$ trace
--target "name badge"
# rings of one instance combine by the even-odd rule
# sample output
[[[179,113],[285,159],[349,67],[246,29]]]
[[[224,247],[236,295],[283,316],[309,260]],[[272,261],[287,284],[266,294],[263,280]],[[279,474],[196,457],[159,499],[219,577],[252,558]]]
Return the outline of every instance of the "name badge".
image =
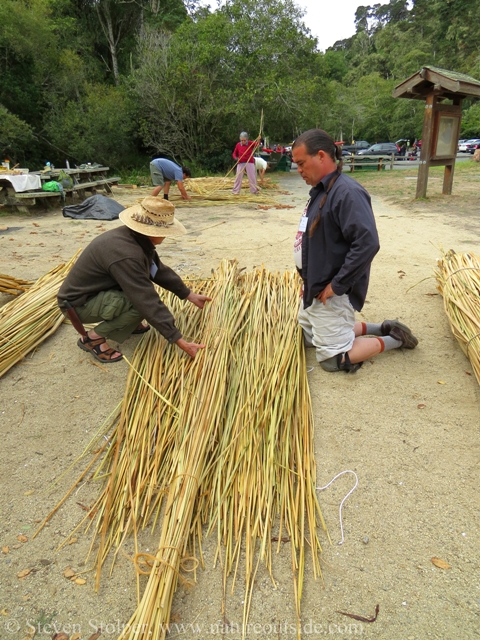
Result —
[[[299,232],[305,232],[307,227],[308,217],[306,216],[302,216],[300,222],[298,229]]]

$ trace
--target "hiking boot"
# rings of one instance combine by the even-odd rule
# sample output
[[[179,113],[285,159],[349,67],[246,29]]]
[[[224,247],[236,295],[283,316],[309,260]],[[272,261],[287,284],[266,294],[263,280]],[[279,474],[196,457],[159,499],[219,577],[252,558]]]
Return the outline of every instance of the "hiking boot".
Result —
[[[408,327],[400,322],[393,320],[393,325],[388,335],[395,339],[400,341],[405,349],[415,349],[418,343],[418,341]]]
[[[410,335],[412,335],[412,333],[408,326],[402,323],[397,319],[393,320],[384,320],[380,328],[381,328],[382,336],[388,336],[393,328],[398,328],[406,332]]]

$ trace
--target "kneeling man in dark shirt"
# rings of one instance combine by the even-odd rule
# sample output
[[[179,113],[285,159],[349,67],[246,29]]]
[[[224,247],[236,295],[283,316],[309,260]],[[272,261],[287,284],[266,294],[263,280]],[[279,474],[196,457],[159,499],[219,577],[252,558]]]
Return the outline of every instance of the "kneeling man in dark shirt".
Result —
[[[294,260],[303,281],[303,298],[300,306],[299,319],[307,346],[315,346],[317,359],[321,367],[327,371],[356,371],[364,361],[384,351],[401,347],[413,349],[419,342],[407,326],[397,320],[385,320],[381,323],[368,323],[355,321],[355,311],[361,311],[366,299],[371,264],[380,246],[369,195],[360,184],[342,173],[342,150],[324,130],[312,129],[300,135],[293,144],[293,159],[302,178],[312,187],[309,200],[302,215],[294,245]]]

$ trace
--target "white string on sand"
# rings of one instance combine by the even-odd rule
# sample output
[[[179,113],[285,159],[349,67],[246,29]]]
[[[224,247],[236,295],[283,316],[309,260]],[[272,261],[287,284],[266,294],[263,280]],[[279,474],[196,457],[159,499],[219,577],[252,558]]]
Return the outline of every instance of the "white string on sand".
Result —
[[[341,540],[337,545],[342,545],[344,541],[344,534],[342,516],[342,509],[343,505],[346,500],[353,492],[357,488],[358,484],[358,476],[354,471],[350,470],[346,470],[337,474],[328,484],[323,487],[316,487],[316,491],[322,491],[326,489],[338,478],[342,475],[348,473],[352,473],[355,477],[355,484],[353,488],[347,493],[343,499],[340,504],[339,511],[339,516],[341,532]]]

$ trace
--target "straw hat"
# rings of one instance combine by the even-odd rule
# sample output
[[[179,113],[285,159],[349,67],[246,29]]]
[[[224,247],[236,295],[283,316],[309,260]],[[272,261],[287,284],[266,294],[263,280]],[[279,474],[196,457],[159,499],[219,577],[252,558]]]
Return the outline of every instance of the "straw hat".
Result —
[[[174,216],[175,207],[172,203],[164,199],[151,196],[146,198],[139,204],[135,205],[123,210],[119,215],[120,220],[127,226],[133,230],[147,236],[154,237],[164,237],[178,235],[182,235],[186,233],[186,229]]]

